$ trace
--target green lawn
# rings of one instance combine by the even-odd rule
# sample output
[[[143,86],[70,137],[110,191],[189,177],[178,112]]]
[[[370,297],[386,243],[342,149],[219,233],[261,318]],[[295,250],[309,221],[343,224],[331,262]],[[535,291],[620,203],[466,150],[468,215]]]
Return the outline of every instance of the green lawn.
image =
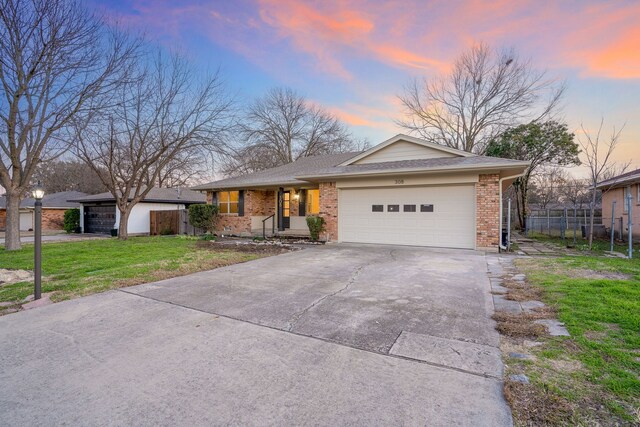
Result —
[[[530,231],[527,237],[534,239],[541,242],[547,242],[562,247],[567,247],[567,245],[573,245],[573,234],[568,233],[565,240],[562,239],[558,236],[549,236],[538,232]],[[610,240],[606,239],[594,239],[591,253],[600,255],[610,250]],[[589,254],[588,243],[588,239],[585,239],[578,235],[575,248],[578,251],[585,254]],[[626,256],[628,252],[628,243],[624,243],[616,241],[614,244],[614,251],[622,254]],[[635,242],[633,246],[634,249],[633,254],[634,259],[640,259],[640,243]]]
[[[557,307],[559,320],[565,323],[572,337],[551,339],[537,351],[539,361],[529,368],[535,383],[547,392],[551,390],[579,407],[587,408],[603,405],[610,414],[632,425],[640,422],[640,259],[607,258],[600,256],[571,256],[559,258],[535,258],[518,261],[518,266],[526,272],[529,282],[545,289],[545,303]],[[560,363],[576,362],[579,369],[557,369],[551,374],[548,368]]]
[[[56,291],[51,298],[56,301],[103,291],[114,288],[144,283],[245,261],[257,258],[256,254],[227,251],[216,251],[208,249],[198,249],[196,240],[178,237],[135,237],[125,241],[114,239],[106,239],[44,244],[42,250],[43,292]],[[0,249],[0,268],[33,270],[33,245],[24,245],[23,249],[16,251],[7,251]],[[0,301],[19,301],[33,293],[33,283],[22,282],[0,287]]]

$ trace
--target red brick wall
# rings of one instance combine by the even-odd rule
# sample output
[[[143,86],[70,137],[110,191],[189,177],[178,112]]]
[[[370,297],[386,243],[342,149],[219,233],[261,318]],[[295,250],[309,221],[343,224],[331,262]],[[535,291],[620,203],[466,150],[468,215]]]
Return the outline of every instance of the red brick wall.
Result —
[[[234,234],[247,233],[251,233],[251,216],[269,216],[275,213],[275,191],[247,190],[244,193],[244,216],[232,215],[219,215],[217,227],[217,231],[221,233],[227,228],[229,232]],[[207,202],[212,204],[213,196],[213,192],[207,192]]]
[[[320,237],[326,237],[330,240],[338,240],[338,196],[335,182],[321,182],[319,185],[319,215],[325,219],[325,230]]]
[[[6,227],[6,211],[7,210],[3,209],[1,210],[0,211],[0,230],[4,230]]]
[[[43,230],[64,230],[64,213],[66,209],[42,209],[42,226]]]
[[[487,174],[479,176],[479,181],[476,185],[476,244],[477,248],[498,248],[500,240],[500,224],[499,199],[500,195],[499,186],[499,174]]]

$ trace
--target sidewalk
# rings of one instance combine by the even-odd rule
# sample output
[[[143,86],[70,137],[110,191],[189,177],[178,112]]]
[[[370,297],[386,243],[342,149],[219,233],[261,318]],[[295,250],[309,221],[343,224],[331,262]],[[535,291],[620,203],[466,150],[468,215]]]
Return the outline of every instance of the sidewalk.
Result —
[[[42,242],[59,242],[72,241],[87,240],[107,238],[110,236],[98,234],[69,234],[65,233],[63,234],[51,234],[42,236]],[[29,235],[21,235],[21,243],[34,243],[34,238],[32,233],[29,233]],[[4,246],[5,241],[4,232],[0,234],[0,245]]]

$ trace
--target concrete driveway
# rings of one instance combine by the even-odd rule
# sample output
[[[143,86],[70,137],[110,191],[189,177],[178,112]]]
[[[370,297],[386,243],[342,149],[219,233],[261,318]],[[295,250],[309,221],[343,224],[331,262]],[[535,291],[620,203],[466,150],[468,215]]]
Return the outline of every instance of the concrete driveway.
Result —
[[[407,247],[328,245],[150,284],[100,294],[0,318],[0,409],[2,424],[165,425],[457,425],[490,426],[511,425],[511,415],[502,395],[502,368],[497,335],[490,317],[493,311],[485,256],[477,252]]]

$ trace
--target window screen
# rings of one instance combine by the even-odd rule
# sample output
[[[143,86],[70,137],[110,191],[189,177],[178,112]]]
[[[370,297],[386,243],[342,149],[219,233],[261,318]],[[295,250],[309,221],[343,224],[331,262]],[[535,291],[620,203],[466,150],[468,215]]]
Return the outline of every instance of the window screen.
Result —
[[[384,210],[384,206],[382,205],[372,205],[372,212],[383,212]]]
[[[399,212],[399,205],[387,205],[387,212]]]
[[[434,210],[434,208],[432,204],[421,204],[420,207],[420,212],[433,212]]]
[[[403,207],[403,211],[406,212],[416,212],[416,205],[404,205]]]

